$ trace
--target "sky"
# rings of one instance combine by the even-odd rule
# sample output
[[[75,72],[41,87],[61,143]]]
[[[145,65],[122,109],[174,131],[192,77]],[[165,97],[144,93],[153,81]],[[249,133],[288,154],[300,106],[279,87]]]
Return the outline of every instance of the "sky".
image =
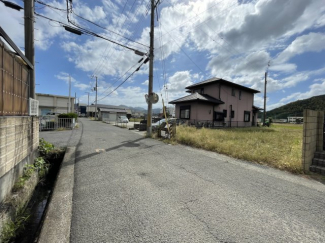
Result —
[[[166,103],[172,100],[185,96],[185,87],[212,77],[220,78],[261,91],[255,95],[254,106],[263,107],[264,91],[264,77],[267,70],[267,111],[291,102],[325,94],[325,0],[160,0],[155,12],[154,47],[154,72],[153,91],[159,95],[160,100],[152,108],[162,108],[162,97]],[[76,96],[80,103],[88,104],[88,92],[90,104],[95,102],[94,90],[96,75],[98,82],[98,104],[122,105],[147,108],[145,96],[148,92],[148,83],[149,63],[138,62],[142,57],[135,54],[134,49],[148,54],[150,37],[150,0],[73,0],[67,15],[67,4],[65,0],[35,1],[35,12],[50,19],[35,15],[35,47],[36,93],[42,93],[69,96],[69,75],[71,79],[71,95]],[[24,33],[23,10],[17,11],[6,7],[0,1],[0,25],[24,53]],[[68,15],[72,23],[86,30],[106,38],[107,40],[87,34],[77,35],[64,30],[63,24],[74,26],[66,20]],[[10,0],[23,7],[23,0]]]

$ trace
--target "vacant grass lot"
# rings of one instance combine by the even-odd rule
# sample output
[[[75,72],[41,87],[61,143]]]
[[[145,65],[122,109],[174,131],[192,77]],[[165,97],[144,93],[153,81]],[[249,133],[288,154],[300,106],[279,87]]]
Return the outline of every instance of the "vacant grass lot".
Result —
[[[302,125],[281,124],[272,124],[272,127],[237,128],[219,129],[198,129],[191,127],[178,126],[177,129],[175,141],[179,143],[195,147],[228,155],[235,158],[256,162],[262,164],[266,164],[279,169],[286,170],[296,173],[303,173],[301,162],[302,158]]]

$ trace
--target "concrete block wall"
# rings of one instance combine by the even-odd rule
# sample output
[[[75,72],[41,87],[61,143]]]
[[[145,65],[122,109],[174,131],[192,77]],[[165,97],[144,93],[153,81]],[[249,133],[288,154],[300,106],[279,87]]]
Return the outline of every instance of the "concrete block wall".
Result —
[[[0,117],[0,203],[10,191],[17,178],[22,175],[24,165],[27,163],[33,163],[35,153],[36,155],[39,142],[39,119],[35,117]]]
[[[303,128],[303,138],[302,159],[302,163],[304,171],[309,171],[309,168],[312,163],[312,160],[316,151],[323,151],[323,134],[324,116],[324,112],[320,111],[316,111],[304,109],[303,114],[304,119]]]

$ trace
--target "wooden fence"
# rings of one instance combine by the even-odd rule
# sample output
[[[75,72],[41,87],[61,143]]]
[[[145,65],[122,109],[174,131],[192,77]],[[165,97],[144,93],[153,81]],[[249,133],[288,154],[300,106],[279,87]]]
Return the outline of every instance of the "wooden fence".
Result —
[[[1,68],[0,77],[0,90],[1,93],[0,98],[0,116],[28,116],[29,86],[29,72],[27,67],[24,63],[22,59],[11,52],[5,47],[4,43],[0,39],[0,70]]]

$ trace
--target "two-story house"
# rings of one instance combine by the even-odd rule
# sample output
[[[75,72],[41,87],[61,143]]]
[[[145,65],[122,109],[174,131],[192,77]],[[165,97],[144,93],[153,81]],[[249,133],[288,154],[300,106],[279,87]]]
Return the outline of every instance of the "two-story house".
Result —
[[[242,127],[255,126],[257,123],[257,114],[260,109],[253,105],[255,93],[259,93],[259,91],[222,79],[216,78],[212,78],[186,87],[187,91],[190,95],[168,102],[171,104],[175,104],[175,114],[178,119],[184,120],[188,123],[195,125],[199,123],[209,124],[209,126],[215,126]]]

